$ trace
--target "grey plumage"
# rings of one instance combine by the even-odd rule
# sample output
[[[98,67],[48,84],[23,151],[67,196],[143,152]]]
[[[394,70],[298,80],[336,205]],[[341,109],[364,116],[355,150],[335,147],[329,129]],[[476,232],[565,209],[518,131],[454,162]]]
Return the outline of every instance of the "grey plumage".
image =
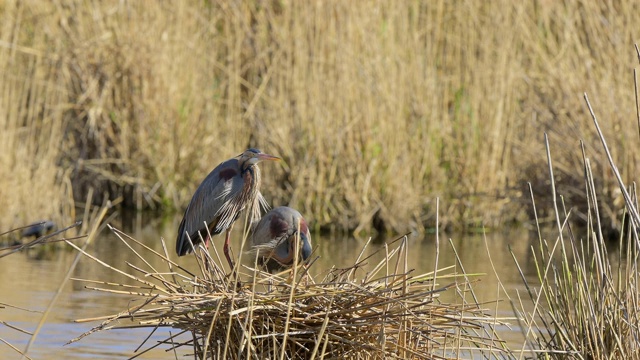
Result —
[[[250,217],[253,222],[260,217],[260,206],[268,210],[268,206],[259,189],[261,182],[258,162],[265,160],[279,160],[279,158],[265,154],[256,149],[248,149],[237,157],[223,162],[211,171],[196,190],[185,212],[179,227],[176,245],[176,252],[180,256],[190,253],[192,249],[189,238],[195,247],[202,241],[200,235],[207,242],[207,226],[212,237],[226,231],[225,246],[225,254],[231,267],[233,263],[228,255],[228,244],[231,227],[242,211],[248,207],[251,212]]]

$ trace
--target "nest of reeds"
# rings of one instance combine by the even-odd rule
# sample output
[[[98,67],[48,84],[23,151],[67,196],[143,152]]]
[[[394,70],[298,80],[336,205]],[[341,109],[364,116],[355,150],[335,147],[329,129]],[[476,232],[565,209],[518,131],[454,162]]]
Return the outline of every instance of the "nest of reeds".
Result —
[[[123,271],[106,264],[102,264],[136,281],[138,285],[121,285],[97,281],[105,286],[92,289],[136,296],[144,301],[117,314],[84,320],[104,320],[100,324],[71,342],[97,331],[114,328],[147,327],[153,332],[160,327],[170,327],[180,331],[163,341],[148,346],[147,350],[163,345],[171,349],[189,346],[194,358],[230,359],[399,358],[429,359],[458,358],[462,352],[486,351],[499,352],[504,346],[492,329],[498,322],[476,303],[447,304],[439,300],[442,292],[451,292],[456,297],[471,289],[469,277],[464,274],[455,274],[453,266],[427,274],[413,275],[406,262],[407,246],[406,236],[382,248],[380,262],[367,264],[368,271],[361,270],[376,254],[365,256],[364,248],[351,267],[327,269],[319,282],[310,274],[315,264],[301,265],[277,274],[266,273],[258,266],[240,267],[237,278],[227,275],[205,249],[196,254],[200,272],[194,275],[171,260],[163,243],[164,254],[159,253],[121,232],[110,228],[150,269],[145,269],[129,264],[130,272]],[[134,247],[134,242],[148,253],[162,258],[168,267],[168,272],[154,269]],[[178,336],[189,333],[188,341],[177,341]],[[116,320],[131,320],[132,324],[124,325]],[[364,273],[363,278],[357,279],[356,273]],[[444,281],[446,285],[438,285],[436,281]]]

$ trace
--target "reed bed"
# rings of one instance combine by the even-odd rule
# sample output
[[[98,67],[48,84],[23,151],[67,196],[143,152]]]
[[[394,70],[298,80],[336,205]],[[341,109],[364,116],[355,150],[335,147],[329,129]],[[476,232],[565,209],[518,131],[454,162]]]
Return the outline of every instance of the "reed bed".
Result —
[[[533,304],[533,311],[526,311],[523,306],[519,311],[529,348],[543,349],[547,357],[558,359],[640,359],[640,318],[639,274],[638,261],[640,257],[640,216],[638,212],[638,196],[635,182],[630,186],[626,185],[613,157],[589,99],[585,93],[584,99],[611,169],[611,176],[615,178],[624,201],[624,211],[619,222],[624,225],[614,243],[610,242],[605,232],[603,210],[608,204],[598,199],[597,171],[589,156],[585,145],[581,143],[584,194],[588,207],[585,227],[576,229],[571,220],[575,216],[574,211],[556,191],[556,180],[549,141],[545,133],[549,174],[553,203],[552,212],[555,218],[555,226],[550,233],[551,240],[546,239],[539,224],[533,191],[531,193],[538,234],[538,244],[532,246],[533,259],[538,281],[528,281],[522,276],[528,292],[526,296]],[[640,119],[640,108],[636,107],[637,119]],[[636,105],[640,102],[636,90]],[[522,272],[520,263],[516,261],[518,268]],[[518,302],[522,304],[523,299],[519,297]],[[640,120],[637,124],[640,131]]]
[[[283,166],[262,172],[270,203],[296,207],[319,227],[356,230],[364,236],[371,227],[399,232],[433,227],[436,197],[443,201],[440,217],[443,227],[496,226],[508,221],[525,221],[526,181],[531,181],[540,203],[548,198],[546,177],[538,175],[541,132],[548,131],[552,141],[590,139],[578,94],[587,90],[612,117],[602,128],[612,141],[612,150],[629,174],[639,168],[631,152],[635,131],[628,122],[633,99],[625,96],[634,55],[629,46],[640,31],[635,1],[607,3],[584,1],[400,2],[380,0],[347,5],[339,1],[190,1],[174,3],[150,2],[86,2],[67,0],[57,3],[46,1],[0,3],[0,131],[0,166],[10,175],[0,178],[0,227],[5,228],[42,218],[73,219],[73,201],[84,202],[89,187],[97,190],[96,204],[122,197],[127,207],[183,210],[198,183],[215,165],[252,145],[284,158]],[[557,172],[566,179],[558,185],[568,197],[580,188],[581,160],[570,151],[556,151]],[[603,199],[615,196],[613,179],[605,173],[598,184]],[[607,163],[602,153],[591,157],[593,162]],[[619,208],[602,214],[616,220]]]
[[[74,279],[87,282],[89,289],[133,296],[137,305],[131,306],[118,313],[80,321],[103,321],[98,325],[70,342],[77,341],[94,332],[117,328],[148,328],[152,333],[162,326],[177,330],[175,334],[155,344],[146,344],[144,338],[135,357],[158,346],[165,346],[168,352],[186,346],[195,358],[231,359],[252,358],[289,359],[340,358],[363,359],[380,358],[444,359],[464,357],[470,354],[492,354],[505,357],[508,352],[494,331],[494,327],[503,324],[479,304],[466,302],[452,303],[440,301],[443,294],[463,297],[472,290],[473,275],[455,272],[454,266],[438,269],[436,273],[414,274],[405,261],[408,249],[406,237],[400,238],[378,251],[365,256],[366,245],[351,267],[323,270],[323,275],[314,276],[314,263],[296,266],[278,274],[265,273],[259,266],[241,266],[237,278],[228,277],[206,250],[201,249],[195,259],[199,265],[199,274],[189,272],[170,259],[163,242],[164,253],[156,252],[115,228],[110,228],[118,237],[146,266],[138,266],[128,263],[126,271],[117,269],[86,253],[90,258],[134,281],[129,285],[109,283],[94,279]],[[166,265],[167,269],[153,269],[145,259],[149,256],[159,256]],[[188,340],[179,340],[181,334],[188,334]],[[381,261],[371,262],[377,257],[382,257]]]

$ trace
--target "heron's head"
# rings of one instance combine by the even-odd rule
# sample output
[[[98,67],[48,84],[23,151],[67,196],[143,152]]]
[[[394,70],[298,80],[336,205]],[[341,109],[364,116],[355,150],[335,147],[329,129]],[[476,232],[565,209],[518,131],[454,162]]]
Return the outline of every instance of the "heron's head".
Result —
[[[284,266],[292,266],[295,262],[294,260],[296,252],[299,257],[298,263],[302,263],[307,261],[311,255],[312,249],[310,235],[308,231],[299,231],[301,232],[296,232],[287,239],[279,244],[274,250],[271,258],[275,260],[280,264]]]
[[[256,164],[262,161],[280,161],[281,159],[275,156],[263,153],[259,150],[254,148],[250,148],[242,153],[239,157],[239,162],[244,166],[248,167]]]

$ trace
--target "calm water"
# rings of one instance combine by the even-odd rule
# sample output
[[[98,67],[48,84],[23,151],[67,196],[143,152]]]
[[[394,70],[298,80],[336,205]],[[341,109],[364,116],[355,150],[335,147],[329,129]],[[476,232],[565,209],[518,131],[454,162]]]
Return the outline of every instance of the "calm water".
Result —
[[[126,309],[132,297],[85,289],[86,282],[69,281],[65,286],[46,322],[28,353],[34,359],[62,358],[69,359],[107,359],[134,356],[135,350],[149,333],[147,329],[112,330],[95,333],[71,345],[62,346],[68,341],[99,324],[99,322],[77,323],[73,320],[115,314]],[[451,238],[467,273],[485,273],[475,285],[475,291],[480,303],[502,299],[497,310],[500,316],[511,317],[513,313],[505,295],[500,291],[485,247],[488,246],[491,258],[501,280],[512,296],[517,290],[525,297],[524,289],[507,246],[512,248],[525,272],[533,274],[527,231],[520,231],[511,233],[488,233],[486,243],[481,235],[448,236],[441,234],[439,268],[456,264],[454,253],[449,242]],[[37,250],[16,254],[0,259],[0,303],[24,308],[34,311],[45,311],[77,254],[63,247],[57,251],[43,253]],[[352,265],[366,241],[352,238],[314,236],[314,249],[320,258],[313,268],[318,273],[334,265],[339,267]],[[146,221],[139,218],[128,218],[125,223],[115,221],[114,226],[126,229],[127,233],[157,250],[161,251],[160,238],[165,238],[173,256],[174,237],[179,219],[162,223],[157,220]],[[105,230],[87,250],[114,267],[126,269],[125,260],[139,265],[138,259],[111,233]],[[433,271],[435,258],[435,235],[428,235],[424,238],[409,237],[409,267],[420,273]],[[123,283],[129,282],[125,278],[83,256],[72,277]],[[41,317],[42,313],[6,308],[0,310],[0,320],[28,331],[34,331]],[[20,349],[24,349],[30,337],[0,324],[0,337]],[[501,336],[517,349],[522,343],[521,333],[504,327]],[[164,351],[168,348],[161,346],[140,358],[172,358],[174,354]],[[19,355],[0,342],[0,359],[20,359]],[[148,341],[143,349],[169,336],[168,330],[159,330]],[[188,268],[195,269],[195,260],[191,257],[179,258],[179,263]],[[165,268],[155,257],[151,259],[152,265]],[[222,238],[214,242],[221,252]],[[383,245],[373,244],[369,252]],[[496,304],[488,304],[488,309],[495,310]],[[510,322],[516,328],[515,321]]]

